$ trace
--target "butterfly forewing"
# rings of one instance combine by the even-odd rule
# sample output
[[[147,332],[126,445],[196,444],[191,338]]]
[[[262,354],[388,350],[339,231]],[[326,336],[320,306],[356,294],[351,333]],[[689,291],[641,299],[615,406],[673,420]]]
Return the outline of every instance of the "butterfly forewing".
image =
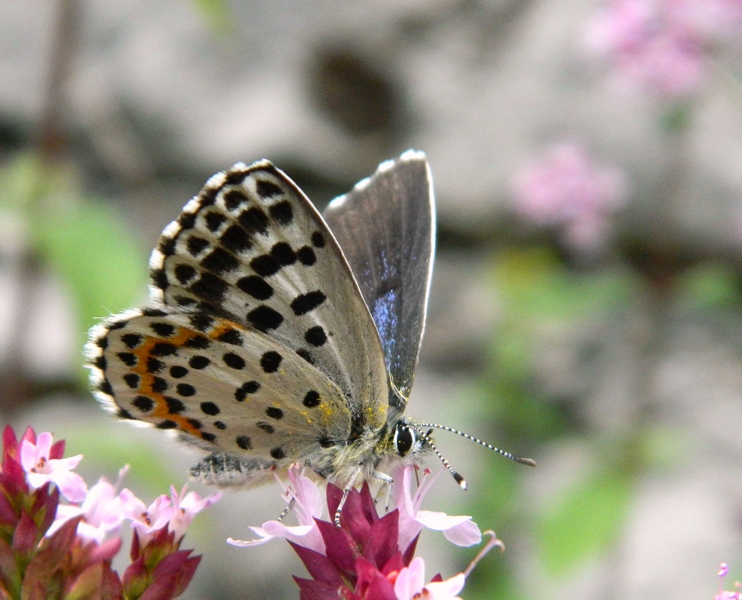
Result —
[[[404,457],[394,441],[412,381],[424,324],[432,261],[434,228],[433,201],[427,164],[422,153],[408,152],[397,160],[382,164],[376,174],[330,205],[326,213],[330,227],[291,180],[267,161],[235,166],[214,176],[164,231],[151,257],[151,307],[110,317],[92,329],[87,355],[97,396],[122,416],[181,432],[181,437],[212,452],[191,471],[198,480],[219,485],[250,485],[269,478],[271,471],[301,460],[316,473],[344,486],[356,483],[359,475],[370,477],[384,460]]]
[[[198,440],[200,446],[254,457],[280,464],[283,459],[290,462],[313,451],[318,445],[345,440],[349,436],[351,420],[343,393],[326,375],[308,364],[291,350],[262,333],[243,328],[234,322],[201,314],[150,310],[138,311],[113,319],[99,327],[97,364],[105,366],[105,377],[96,383],[102,399],[115,403],[120,415],[151,423],[160,428],[180,430]]]
[[[396,160],[383,163],[372,177],[359,183],[351,192],[334,200],[324,212],[324,216],[340,245],[357,281],[381,337],[387,368],[394,383],[402,394],[395,409],[402,412],[411,388],[425,321],[434,249],[435,230],[434,205],[431,178],[425,157],[422,153],[409,151]]]
[[[167,305],[225,317],[274,339],[323,372],[342,390],[351,413],[369,423],[379,425],[385,420],[387,407],[387,378],[380,341],[373,322],[345,259],[333,236],[311,203],[289,178],[266,160],[249,166],[239,165],[212,178],[199,195],[186,205],[179,219],[166,228],[151,260],[153,300]]]

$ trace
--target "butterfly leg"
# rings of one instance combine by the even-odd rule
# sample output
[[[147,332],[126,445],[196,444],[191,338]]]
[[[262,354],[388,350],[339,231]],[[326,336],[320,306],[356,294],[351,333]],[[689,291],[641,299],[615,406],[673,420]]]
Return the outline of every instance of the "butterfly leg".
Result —
[[[353,472],[348,482],[343,491],[343,495],[335,512],[334,519],[334,523],[337,528],[340,528],[340,516],[343,508],[351,489],[354,488],[356,480],[362,471],[362,467],[360,464]]]
[[[373,471],[372,476],[376,479],[380,480],[382,483],[381,485],[386,488],[385,499],[385,512],[388,512],[394,484],[394,479],[387,474],[379,471]],[[377,501],[378,497],[374,500]],[[381,489],[378,491],[381,492]]]

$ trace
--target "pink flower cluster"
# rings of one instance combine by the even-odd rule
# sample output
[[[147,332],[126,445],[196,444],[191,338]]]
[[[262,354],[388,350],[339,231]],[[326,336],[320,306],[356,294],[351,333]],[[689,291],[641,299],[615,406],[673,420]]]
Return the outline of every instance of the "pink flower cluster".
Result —
[[[740,582],[735,582],[736,592],[723,590],[723,580],[728,575],[729,569],[728,565],[725,563],[721,563],[720,567],[717,574],[720,580],[719,588],[719,592],[715,595],[714,600],[742,600],[742,587]]]
[[[495,545],[502,547],[502,543],[490,531],[491,540],[467,570],[446,580],[437,575],[426,583],[424,560],[420,557],[413,558],[419,534],[425,527],[443,532],[447,539],[460,546],[469,546],[480,542],[483,534],[469,516],[450,516],[443,513],[420,510],[420,504],[435,479],[426,469],[421,484],[413,494],[411,482],[414,466],[396,472],[395,481],[402,483],[394,488],[393,509],[383,516],[379,516],[367,482],[360,491],[351,489],[341,512],[339,528],[322,519],[323,505],[320,492],[315,483],[303,475],[299,466],[289,468],[289,485],[284,487],[283,499],[295,509],[299,525],[287,526],[276,520],[250,529],[259,537],[251,541],[228,540],[231,544],[244,547],[258,545],[277,538],[286,538],[308,569],[311,579],[294,577],[300,588],[300,599],[343,598],[349,600],[411,600],[415,598],[454,599],[464,586],[466,577],[479,559]],[[330,483],[327,492],[328,515],[334,515],[344,492]]]
[[[54,442],[51,434],[45,432],[38,435],[29,427],[19,441],[9,425],[3,432],[3,451],[0,466],[0,598],[48,598],[49,589],[61,592],[54,598],[163,599],[174,598],[186,589],[201,558],[190,556],[191,551],[179,549],[185,531],[197,513],[217,500],[218,494],[202,499],[195,493],[178,492],[171,487],[171,496],[162,495],[148,507],[128,489],[116,492],[117,487],[102,479],[89,490],[83,478],[72,471],[82,459],[81,455],[63,459],[64,441]],[[111,561],[121,547],[121,539],[114,534],[127,519],[135,529],[130,552],[132,561],[121,578],[111,567]]]
[[[551,147],[539,158],[528,164],[517,173],[513,182],[512,204],[525,219],[540,227],[563,229],[568,244],[583,250],[593,250],[604,244],[610,231],[610,216],[623,205],[625,198],[624,178],[618,170],[596,165],[580,145],[573,143],[560,143]]]
[[[588,48],[603,57],[622,79],[666,98],[682,98],[696,92],[703,81],[708,67],[709,54],[715,43],[739,31],[742,24],[742,2],[738,0],[612,0],[595,15],[586,28],[585,42]]]

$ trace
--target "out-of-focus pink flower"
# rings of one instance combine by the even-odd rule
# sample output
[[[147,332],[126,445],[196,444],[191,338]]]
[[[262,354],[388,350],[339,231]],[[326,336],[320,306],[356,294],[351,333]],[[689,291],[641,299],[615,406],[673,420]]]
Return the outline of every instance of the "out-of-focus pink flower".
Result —
[[[420,510],[420,506],[425,496],[440,473],[432,477],[429,470],[424,471],[422,483],[413,494],[412,489],[412,469],[406,468],[398,471],[395,480],[399,483],[395,488],[396,500],[394,504],[400,513],[399,522],[399,541],[400,547],[405,547],[425,528],[441,531],[448,540],[459,546],[470,546],[481,542],[481,532],[470,516],[452,516],[441,512]]]
[[[109,482],[105,478],[101,478],[98,483],[91,487],[81,505],[60,505],[57,510],[57,518],[47,534],[51,535],[66,521],[79,515],[84,516],[78,525],[77,535],[86,540],[94,540],[100,544],[107,533],[117,530],[125,517],[121,509],[121,502],[119,497],[116,493],[116,487]]]
[[[27,475],[28,482],[34,489],[38,488],[48,481],[55,483],[66,498],[73,502],[81,502],[87,494],[87,486],[81,476],[70,471],[75,468],[82,458],[82,454],[64,459],[56,457],[52,434],[44,432],[39,435],[35,444],[28,439],[23,439],[20,450],[21,463]]]
[[[602,57],[621,79],[666,98],[680,98],[689,96],[698,90],[706,75],[709,56],[715,42],[739,30],[742,23],[742,2],[738,0],[613,0],[600,9],[586,25],[584,39],[585,46],[592,52]]]
[[[187,484],[182,489],[180,493],[171,485],[171,499],[173,511],[169,523],[169,531],[174,532],[176,541],[182,538],[186,532],[196,514],[218,501],[222,495],[220,491],[202,498],[199,494],[192,492],[186,493]]]
[[[610,216],[625,203],[625,179],[617,169],[597,166],[579,144],[565,142],[553,146],[540,158],[525,166],[514,178],[512,200],[514,207],[522,216],[538,226],[563,228],[568,242],[579,249],[594,249],[603,244],[610,231]]]
[[[715,595],[714,600],[742,600],[742,595],[740,582],[735,582],[735,586],[738,590],[736,592],[723,590],[723,580],[728,575],[729,569],[728,565],[725,563],[721,563],[717,574],[720,579],[719,592]]]
[[[146,545],[155,531],[160,529],[167,525],[175,512],[170,498],[165,495],[158,496],[152,504],[148,507],[126,487],[119,495],[122,514],[132,521],[132,527],[137,530],[142,546]]]

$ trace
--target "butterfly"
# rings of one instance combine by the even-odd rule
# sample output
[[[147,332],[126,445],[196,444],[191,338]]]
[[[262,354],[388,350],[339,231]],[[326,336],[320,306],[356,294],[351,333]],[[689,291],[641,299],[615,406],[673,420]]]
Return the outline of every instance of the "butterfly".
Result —
[[[435,214],[431,175],[424,153],[408,150],[397,159],[382,163],[374,175],[358,183],[348,194],[333,200],[321,216],[297,185],[266,159],[247,166],[241,163],[210,178],[201,192],[185,205],[179,217],[165,228],[150,258],[150,306],[109,317],[91,329],[86,358],[97,398],[120,417],[150,423],[157,428],[177,431],[180,438],[210,452],[190,471],[195,480],[222,486],[253,486],[297,462],[346,490],[373,476],[390,482],[387,472],[395,463],[416,464],[426,452],[434,451],[464,488],[464,481],[438,452],[430,435],[433,428],[454,429],[416,421],[405,414],[424,329],[435,246]],[[461,434],[517,461],[531,463],[471,437]]]

